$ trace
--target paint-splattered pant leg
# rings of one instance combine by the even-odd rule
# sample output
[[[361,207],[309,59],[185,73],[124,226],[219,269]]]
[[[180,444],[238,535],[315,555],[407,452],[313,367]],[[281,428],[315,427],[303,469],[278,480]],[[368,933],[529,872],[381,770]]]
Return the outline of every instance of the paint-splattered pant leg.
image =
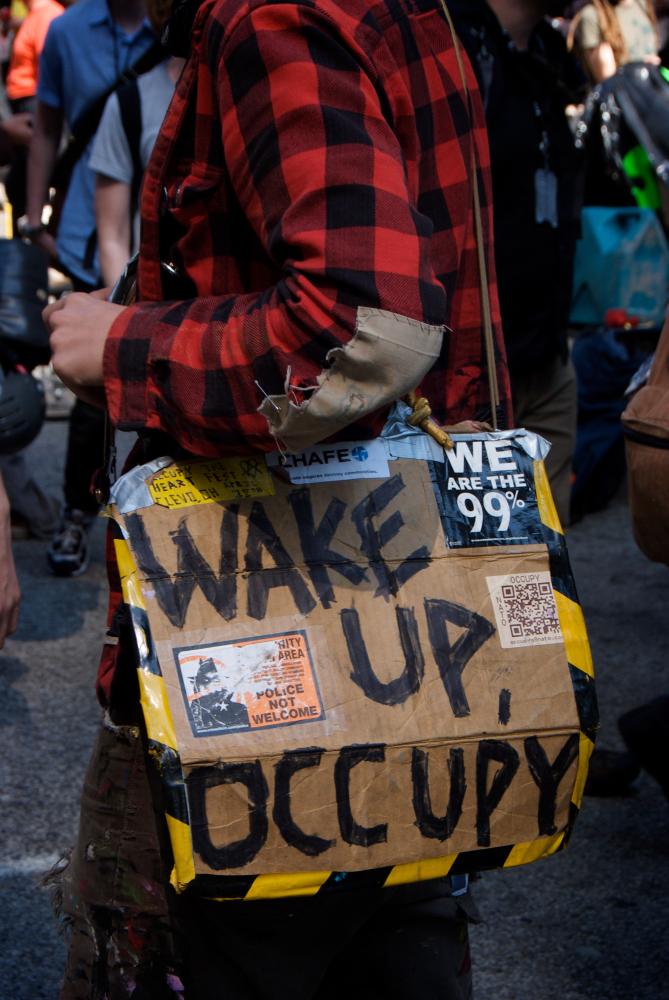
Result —
[[[439,1000],[472,1000],[467,925],[477,914],[469,897],[450,898],[448,879],[385,890],[378,888],[305,899],[220,904],[185,896],[174,902],[187,1000],[277,1000],[278,996],[299,1000],[420,998]],[[160,842],[163,835],[155,812],[140,728],[107,724],[100,732],[85,781],[78,842],[62,880],[62,911],[72,937],[60,1000],[176,1000],[183,995],[176,969],[173,927],[168,898],[169,848]]]
[[[78,841],[62,877],[62,915],[69,932],[70,946],[60,1000],[174,999],[180,995],[171,976],[173,947],[159,838],[146,767],[145,753],[137,726],[115,726],[106,720],[99,734],[84,783]]]

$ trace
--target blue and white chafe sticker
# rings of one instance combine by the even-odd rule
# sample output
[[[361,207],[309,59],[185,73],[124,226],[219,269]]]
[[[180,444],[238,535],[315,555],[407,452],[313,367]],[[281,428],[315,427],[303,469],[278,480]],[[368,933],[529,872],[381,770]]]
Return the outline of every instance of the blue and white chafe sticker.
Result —
[[[293,484],[309,484],[364,479],[383,479],[389,477],[389,471],[387,451],[382,439],[375,439],[370,441],[344,442],[314,446],[297,453],[290,453],[282,456],[278,452],[267,455],[267,461],[270,469],[283,469]]]

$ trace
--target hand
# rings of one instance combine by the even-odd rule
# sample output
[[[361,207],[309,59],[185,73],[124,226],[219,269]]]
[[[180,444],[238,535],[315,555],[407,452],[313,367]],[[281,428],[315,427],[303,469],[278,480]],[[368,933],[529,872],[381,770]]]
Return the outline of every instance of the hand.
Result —
[[[10,507],[0,478],[0,650],[3,646],[5,638],[17,629],[20,598],[20,590],[12,554],[11,541]]]
[[[486,421],[465,420],[458,423],[446,426],[443,429],[450,433],[469,433],[492,432],[494,427]]]
[[[33,132],[33,116],[29,113],[18,113],[2,120],[0,124],[12,145],[16,147],[25,147],[29,146]]]
[[[103,383],[103,356],[107,335],[114,322],[126,307],[103,301],[99,294],[72,293],[47,306],[42,314],[50,335],[53,369],[68,388],[86,403],[104,408],[105,402]]]

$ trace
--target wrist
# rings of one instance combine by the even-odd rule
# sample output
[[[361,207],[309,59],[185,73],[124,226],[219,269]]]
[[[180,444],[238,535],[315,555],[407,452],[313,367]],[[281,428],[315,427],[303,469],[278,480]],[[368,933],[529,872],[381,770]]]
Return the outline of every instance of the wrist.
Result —
[[[24,239],[33,240],[46,230],[45,224],[40,221],[32,221],[29,216],[23,216],[18,221],[17,227],[19,235]]]

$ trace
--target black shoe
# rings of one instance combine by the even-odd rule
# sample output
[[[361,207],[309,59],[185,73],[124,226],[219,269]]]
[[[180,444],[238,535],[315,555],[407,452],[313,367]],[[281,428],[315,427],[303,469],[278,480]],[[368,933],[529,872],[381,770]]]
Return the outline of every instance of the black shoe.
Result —
[[[88,533],[95,517],[78,509],[67,509],[47,551],[47,557],[50,568],[55,575],[62,576],[76,576],[84,573],[88,566],[89,557],[88,542]]]
[[[669,799],[669,762],[666,746],[666,737],[669,730],[669,696],[665,695],[625,713],[618,721],[619,729],[627,747],[638,760],[644,769],[659,782],[665,794]]]
[[[635,756],[630,753],[597,748],[593,753],[590,760],[588,776],[585,787],[585,795],[603,797],[624,796],[630,794],[632,782],[639,776],[640,766]]]

